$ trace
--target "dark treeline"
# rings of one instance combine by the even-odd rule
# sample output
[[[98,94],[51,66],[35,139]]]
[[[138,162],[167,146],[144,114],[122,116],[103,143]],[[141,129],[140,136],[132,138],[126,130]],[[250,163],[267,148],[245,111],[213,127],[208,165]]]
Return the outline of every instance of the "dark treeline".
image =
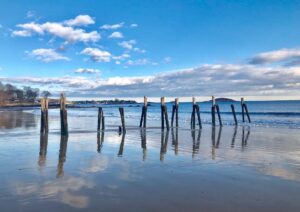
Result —
[[[20,101],[20,102],[24,101],[29,102],[34,102],[39,95],[42,94],[40,95],[44,97],[48,97],[51,95],[50,92],[46,91],[44,91],[40,93],[40,90],[37,88],[33,88],[29,86],[24,86],[23,88],[19,88],[11,84],[3,84],[1,81],[0,83],[0,102],[7,102],[5,101],[11,102]]]

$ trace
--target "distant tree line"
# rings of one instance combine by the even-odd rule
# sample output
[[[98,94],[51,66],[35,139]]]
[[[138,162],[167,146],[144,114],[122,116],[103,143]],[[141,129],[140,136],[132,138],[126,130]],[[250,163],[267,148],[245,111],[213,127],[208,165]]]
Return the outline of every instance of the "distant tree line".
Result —
[[[9,84],[3,84],[1,81],[0,84],[0,101],[23,101],[34,102],[39,95],[41,94],[42,97],[47,97],[51,96],[51,93],[48,91],[42,91],[40,94],[40,90],[37,88],[33,88],[29,86],[25,86],[21,89],[13,85]]]

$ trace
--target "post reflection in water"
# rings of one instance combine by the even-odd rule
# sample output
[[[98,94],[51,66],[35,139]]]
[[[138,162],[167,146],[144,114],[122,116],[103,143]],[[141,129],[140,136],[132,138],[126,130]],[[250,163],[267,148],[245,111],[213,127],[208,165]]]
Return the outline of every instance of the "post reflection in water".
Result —
[[[146,129],[142,128],[140,129],[141,141],[141,147],[143,150],[143,161],[145,161],[147,157],[147,150],[146,135]]]
[[[104,131],[100,132],[102,133],[98,132],[97,135],[97,152],[100,153],[101,153],[101,150],[103,146],[104,138]]]
[[[172,135],[172,146],[174,146],[174,151],[176,156],[178,153],[178,128],[175,128],[175,136],[174,133],[174,128],[172,128],[172,133],[171,131]]]
[[[123,154],[124,145],[125,139],[125,133],[122,133],[122,136],[120,145],[118,155],[120,158]]]
[[[247,133],[245,137],[245,126],[243,126],[242,129],[242,146],[243,148],[247,146],[247,144],[250,134],[250,127],[248,127]]]
[[[198,154],[200,146],[200,140],[202,132],[202,129],[198,129],[200,130],[197,130],[198,131],[197,138],[196,140],[196,130],[193,130],[191,132],[192,139],[193,145],[192,158],[194,158],[196,153],[197,154]]]
[[[169,134],[169,130],[167,130],[166,133],[166,135],[164,131],[161,131],[161,144],[160,157],[160,161],[164,161],[164,155],[165,155],[167,151],[167,147]]]
[[[237,128],[239,127],[235,126],[234,129],[234,131],[231,144],[231,148],[234,148],[236,136],[237,134]]]
[[[39,167],[41,167],[41,168],[45,166],[46,160],[47,151],[48,139],[48,133],[41,133],[40,136],[40,148],[38,162]]]
[[[68,141],[68,136],[61,136],[60,144],[59,157],[57,169],[57,173],[56,177],[59,178],[63,177],[64,175],[64,164],[66,160],[67,145]]]
[[[216,127],[214,126],[212,126],[212,137],[211,135],[212,143],[212,158],[214,161],[215,157],[215,149],[219,147],[221,137],[222,131],[222,126],[219,126],[218,136],[217,139],[217,143],[216,141],[215,134],[216,134],[215,130],[216,132]]]

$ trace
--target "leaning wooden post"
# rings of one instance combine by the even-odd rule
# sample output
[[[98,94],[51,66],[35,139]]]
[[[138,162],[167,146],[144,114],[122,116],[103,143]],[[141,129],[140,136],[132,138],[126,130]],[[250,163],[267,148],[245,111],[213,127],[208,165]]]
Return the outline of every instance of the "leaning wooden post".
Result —
[[[242,121],[245,122],[245,117],[244,112],[245,114],[244,107],[244,98],[241,98],[241,102],[242,112]]]
[[[233,104],[231,104],[231,107],[234,119],[235,123],[235,125],[238,125],[238,122],[237,121],[235,109]]]
[[[99,107],[98,110],[98,118],[97,127],[97,131],[100,131],[101,127],[101,125],[103,113],[102,107]]]
[[[244,101],[244,100],[243,98],[242,109],[244,112],[245,113],[246,113],[248,120],[249,123],[251,123],[251,121],[247,106],[247,105]],[[244,114],[243,117],[244,119]]]
[[[220,113],[220,109],[218,104],[216,104],[216,107],[215,105],[217,112],[219,123],[219,125],[222,126],[222,122]]]
[[[179,103],[179,98],[176,98],[175,101],[175,113],[176,125],[177,129],[179,125],[178,122],[178,117]]]
[[[66,102],[66,98],[62,92],[60,99],[60,110],[61,126],[61,135],[68,135],[68,126],[67,117]]]
[[[212,97],[212,106],[211,110],[212,116],[212,125],[215,126],[215,99],[213,95]]]
[[[125,123],[124,112],[124,108],[119,108],[120,115],[121,117],[122,129],[123,133],[126,133]]]
[[[168,114],[167,107],[168,106],[164,105],[164,113],[166,124],[166,125],[168,132],[170,128],[169,123]]]
[[[49,126],[48,113],[49,103],[49,99],[47,98],[45,98],[44,102],[45,100],[45,131],[48,132],[49,130]]]
[[[161,97],[161,129],[164,130],[164,108],[165,110],[164,106],[165,102],[164,101],[164,97]]]

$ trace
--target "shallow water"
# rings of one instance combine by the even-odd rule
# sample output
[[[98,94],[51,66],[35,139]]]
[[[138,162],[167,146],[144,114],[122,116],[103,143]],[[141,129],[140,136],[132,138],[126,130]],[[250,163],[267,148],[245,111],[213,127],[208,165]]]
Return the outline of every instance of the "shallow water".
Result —
[[[117,128],[120,123],[116,108],[105,110],[107,131],[99,134],[95,131],[97,120],[95,109],[68,109],[70,137],[60,137],[59,114],[57,110],[50,110],[50,132],[44,136],[39,133],[40,118],[38,109],[22,111],[6,111],[0,113],[0,201],[1,211],[100,211],[151,211],[155,210],[166,211],[299,211],[300,179],[300,129],[266,127],[251,125],[244,125],[236,127],[230,125],[213,128],[208,124],[204,124],[202,130],[190,131],[188,121],[180,120],[180,128],[162,132],[158,127],[161,120],[149,117],[149,129],[142,131],[136,127],[140,113],[125,110],[127,129],[126,135],[118,135]],[[140,107],[131,109],[140,111]]]

